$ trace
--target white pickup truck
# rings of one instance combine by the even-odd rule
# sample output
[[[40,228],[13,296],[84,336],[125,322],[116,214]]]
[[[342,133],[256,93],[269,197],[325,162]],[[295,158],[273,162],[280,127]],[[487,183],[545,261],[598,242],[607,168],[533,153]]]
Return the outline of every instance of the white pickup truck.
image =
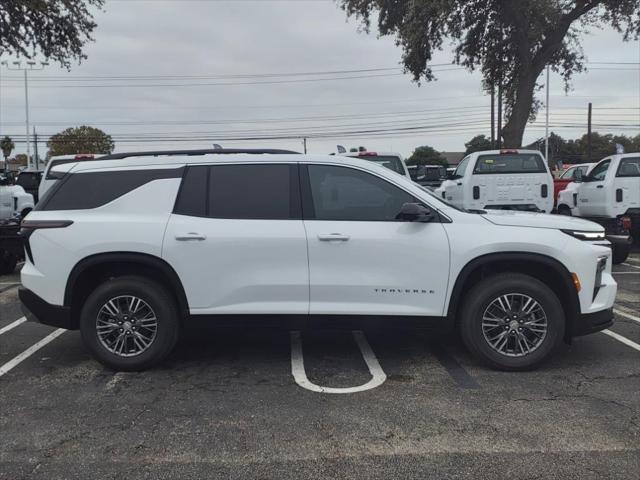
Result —
[[[32,195],[25,192],[22,186],[9,184],[8,179],[0,175],[0,220],[6,220],[18,215],[24,216],[34,208],[34,200]]]
[[[452,175],[435,191],[438,196],[458,207],[469,210],[497,209],[545,212],[550,213],[553,207],[553,178],[543,157],[537,150],[514,150],[501,150],[476,152],[469,155],[462,160]]]
[[[640,227],[640,153],[628,153],[606,157],[589,169],[586,174],[578,173],[574,182],[569,184],[566,189],[559,192],[557,201],[558,213],[586,218],[602,225],[613,248],[613,263],[620,263],[626,260],[630,249],[631,233],[638,236]]]

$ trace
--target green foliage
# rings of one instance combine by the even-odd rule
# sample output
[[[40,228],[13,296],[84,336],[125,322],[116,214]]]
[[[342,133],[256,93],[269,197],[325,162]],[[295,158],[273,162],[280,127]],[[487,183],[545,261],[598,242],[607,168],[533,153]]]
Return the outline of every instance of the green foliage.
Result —
[[[447,160],[436,150],[429,146],[421,146],[416,148],[411,156],[406,162],[407,165],[439,165],[448,166]]]
[[[15,145],[11,138],[9,136],[5,136],[1,141],[0,139],[0,150],[2,151],[3,155],[5,157],[5,161],[11,154],[11,153],[15,147]]]
[[[491,140],[484,135],[478,135],[473,137],[469,142],[465,143],[466,150],[465,155],[476,152],[490,150],[494,149]]]
[[[2,0],[0,4],[0,52],[21,57],[32,58],[40,53],[46,58],[59,62],[63,66],[69,68],[71,59],[81,60],[87,57],[82,50],[86,42],[93,40],[91,34],[97,25],[93,20],[91,8],[100,9],[103,5],[105,0]]]
[[[471,70],[481,70],[486,90],[502,83],[508,120],[503,129],[505,147],[520,147],[527,122],[536,112],[540,104],[534,97],[538,78],[547,65],[562,75],[568,88],[573,73],[584,71],[584,57],[580,44],[580,34],[588,28],[609,24],[622,33],[624,41],[640,38],[640,2],[636,0],[424,0],[407,1],[386,0],[340,0],[340,4],[349,16],[357,16],[368,30],[375,19],[380,35],[393,35],[403,51],[402,60],[406,70],[413,75],[415,81],[432,81],[435,76],[430,64],[435,52],[452,43],[454,47],[454,62]]]
[[[556,134],[551,132],[549,138],[549,160],[550,166],[554,166],[559,160],[566,164],[572,164],[588,162],[588,137],[586,133],[579,138],[567,140]],[[640,133],[634,137],[630,137],[623,135],[614,135],[610,134],[602,135],[596,132],[592,132],[591,147],[591,161],[598,161],[603,158],[616,153],[616,144],[623,144],[626,153],[640,152]],[[544,153],[545,147],[544,138],[542,138],[525,148],[537,149]]]
[[[111,136],[99,129],[87,126],[69,128],[55,135],[51,136],[48,142],[49,151],[47,156],[52,156],[87,153],[100,154],[107,154],[113,151],[115,144]]]

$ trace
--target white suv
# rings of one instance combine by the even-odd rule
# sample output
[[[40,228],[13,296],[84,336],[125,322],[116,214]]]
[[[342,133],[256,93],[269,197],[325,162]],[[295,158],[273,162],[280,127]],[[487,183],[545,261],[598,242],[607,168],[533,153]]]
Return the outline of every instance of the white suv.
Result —
[[[83,341],[101,363],[118,370],[141,370],[158,362],[173,349],[182,323],[204,318],[274,315],[281,321],[300,318],[379,321],[394,325],[406,318],[425,326],[456,327],[469,350],[493,367],[512,370],[532,368],[548,357],[562,341],[610,327],[617,286],[611,274],[611,254],[599,225],[570,217],[504,211],[471,213],[452,206],[403,177],[372,162],[356,158],[286,154],[277,152],[228,153],[218,150],[198,155],[170,152],[153,156],[111,155],[97,161],[63,165],[66,172],[23,223],[26,257],[20,294],[26,316],[54,326],[81,330]]]

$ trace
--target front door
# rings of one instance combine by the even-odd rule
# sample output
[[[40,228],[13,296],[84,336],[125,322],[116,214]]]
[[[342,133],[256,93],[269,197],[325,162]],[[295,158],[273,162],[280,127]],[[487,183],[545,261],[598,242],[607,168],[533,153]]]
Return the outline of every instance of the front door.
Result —
[[[605,159],[595,166],[583,183],[580,186],[578,193],[578,205],[581,216],[597,216],[606,215],[607,211],[607,200],[611,203],[614,199],[607,199],[607,189],[605,186],[605,180],[611,161],[610,159]]]
[[[419,202],[414,196],[382,178],[361,170],[344,166],[310,164],[301,168],[304,212],[309,254],[310,288],[310,314],[420,315],[427,316],[443,316],[449,268],[449,243],[442,224],[410,222],[395,219],[403,203]]]
[[[297,164],[270,164],[248,165],[188,166],[175,207],[168,224],[163,245],[163,257],[177,272],[184,286],[191,314],[306,314],[308,310],[308,270],[306,236],[301,216]]]

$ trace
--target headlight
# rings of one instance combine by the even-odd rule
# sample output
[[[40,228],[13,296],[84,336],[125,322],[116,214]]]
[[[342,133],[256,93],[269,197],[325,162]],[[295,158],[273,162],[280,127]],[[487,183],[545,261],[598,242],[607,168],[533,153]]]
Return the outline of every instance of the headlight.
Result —
[[[604,231],[600,232],[590,232],[571,230],[562,230],[562,232],[571,236],[577,239],[585,241],[605,241],[605,235]]]
[[[596,275],[594,285],[593,300],[596,297],[599,290],[602,285],[602,275],[606,268],[607,264],[608,256],[599,256],[598,259],[596,269]]]

